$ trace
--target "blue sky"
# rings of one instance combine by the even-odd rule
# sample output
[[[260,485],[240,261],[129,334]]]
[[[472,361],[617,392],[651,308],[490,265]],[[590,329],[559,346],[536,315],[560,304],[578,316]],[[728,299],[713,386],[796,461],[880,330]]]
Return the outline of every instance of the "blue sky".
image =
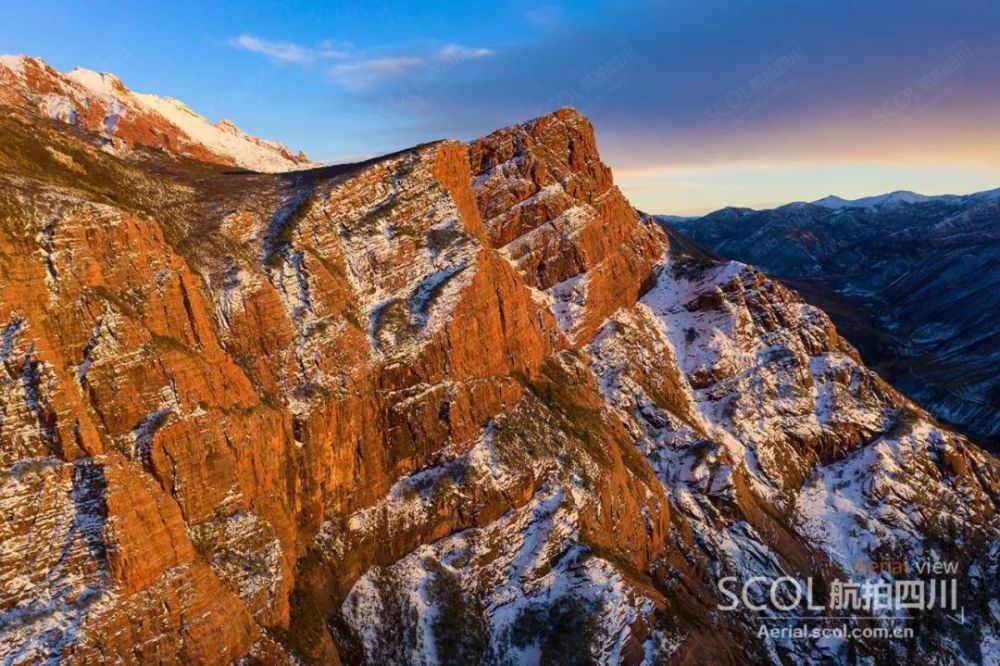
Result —
[[[132,89],[177,97],[211,119],[229,118],[253,134],[280,140],[318,160],[339,161],[388,152],[438,137],[471,138],[564,105],[576,106],[594,121],[603,155],[635,205],[654,212],[694,213],[729,205],[761,206],[834,194],[851,197],[904,188],[931,193],[972,191],[1000,186],[1000,39],[1000,3],[982,0],[861,2],[853,0],[676,0],[668,2],[558,2],[430,3],[308,3],[246,1],[241,3],[140,3],[64,2],[9,3],[0,32],[0,52],[35,55],[64,71],[77,66],[116,73]]]

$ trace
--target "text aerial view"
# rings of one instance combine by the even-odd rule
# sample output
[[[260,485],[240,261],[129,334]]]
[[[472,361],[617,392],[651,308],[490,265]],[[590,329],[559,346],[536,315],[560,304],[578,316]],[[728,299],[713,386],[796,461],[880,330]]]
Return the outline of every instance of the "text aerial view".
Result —
[[[710,0],[455,3],[46,1],[10,4],[0,27],[0,580],[0,665],[548,665],[1000,666],[1000,46],[997,2]]]

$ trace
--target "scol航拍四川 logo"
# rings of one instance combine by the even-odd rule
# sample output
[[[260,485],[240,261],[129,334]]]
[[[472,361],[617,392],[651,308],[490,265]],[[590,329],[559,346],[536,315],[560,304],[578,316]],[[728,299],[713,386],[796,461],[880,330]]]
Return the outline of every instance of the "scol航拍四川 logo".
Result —
[[[722,602],[717,605],[720,611],[734,611],[742,608],[758,612],[766,610],[812,612],[837,611],[840,617],[849,617],[862,612],[882,619],[907,619],[905,614],[893,616],[893,612],[941,610],[956,611],[961,609],[958,598],[957,563],[937,561],[922,562],[912,565],[902,560],[874,561],[858,558],[852,568],[853,579],[820,582],[811,577],[799,578],[787,575],[778,577],[754,576],[741,581],[737,576],[728,576],[719,580],[718,587]]]

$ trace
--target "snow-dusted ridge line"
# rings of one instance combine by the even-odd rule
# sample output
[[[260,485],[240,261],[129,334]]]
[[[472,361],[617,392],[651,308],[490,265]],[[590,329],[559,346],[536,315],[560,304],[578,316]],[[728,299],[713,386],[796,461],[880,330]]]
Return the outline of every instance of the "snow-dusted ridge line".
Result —
[[[279,142],[261,139],[245,132],[227,119],[213,123],[176,99],[135,92],[126,87],[119,78],[109,73],[102,73],[79,67],[67,73],[57,72],[39,59],[21,55],[0,55],[0,78],[27,93],[43,113],[57,120],[78,125],[97,102],[106,115],[96,127],[92,117],[87,126],[112,136],[119,134],[120,120],[150,117],[154,126],[171,126],[177,130],[177,147],[184,152],[185,145],[196,146],[242,168],[265,173],[274,173],[311,168],[321,165],[311,161],[302,153],[296,155]],[[36,80],[40,75],[43,79],[40,87]],[[4,70],[10,73],[3,77]]]
[[[903,204],[917,204],[935,201],[947,203],[959,203],[963,201],[975,199],[988,200],[1000,199],[1000,188],[961,195],[954,194],[926,195],[906,190],[899,190],[883,194],[863,197],[856,199],[847,199],[834,195],[830,195],[808,203],[813,205],[836,210],[855,208],[876,208],[897,206]]]
[[[278,142],[260,140],[242,131],[230,121],[226,120],[213,124],[178,100],[171,98],[164,98],[151,94],[134,94],[137,99],[148,108],[156,112],[183,130],[188,136],[216,153],[228,155],[241,166],[263,172],[276,172],[300,169],[319,165],[315,163],[294,163],[280,154],[288,150]]]
[[[831,194],[813,201],[795,201],[769,208],[759,209],[737,206],[728,206],[719,210],[750,211],[760,211],[775,210],[797,206],[815,206],[835,210],[893,207],[931,202],[940,202],[950,204],[960,204],[966,202],[1000,201],[1000,187],[995,189],[965,194],[926,195],[906,190],[899,190],[888,193],[863,197],[856,199],[849,199]],[[688,222],[699,219],[718,211],[713,211],[704,215],[689,216],[685,215],[657,214],[653,217],[667,223]]]

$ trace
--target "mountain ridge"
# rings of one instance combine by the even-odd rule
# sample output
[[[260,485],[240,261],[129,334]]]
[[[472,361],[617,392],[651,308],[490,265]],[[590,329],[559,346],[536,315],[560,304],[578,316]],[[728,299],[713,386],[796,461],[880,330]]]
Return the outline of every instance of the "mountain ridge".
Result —
[[[899,190],[884,194],[864,197],[852,200],[844,199],[833,194],[809,203],[837,210],[845,208],[861,208],[889,206],[900,204],[912,204],[932,202],[939,202],[953,204],[959,204],[974,201],[988,201],[1000,198],[1000,188],[961,195],[950,194],[936,195],[925,195],[905,190]]]
[[[964,194],[926,195],[907,190],[898,190],[881,194],[862,197],[855,199],[848,199],[832,194],[813,201],[795,201],[768,208],[755,208],[744,206],[726,206],[701,215],[690,215],[654,214],[657,218],[669,222],[687,222],[703,218],[724,211],[744,211],[761,212],[777,210],[792,206],[817,206],[834,210],[857,208],[876,208],[895,205],[932,202],[957,203],[976,201],[982,202],[1000,199],[1000,188]]]
[[[301,153],[293,154],[282,144],[253,137],[228,120],[212,123],[176,99],[132,92],[116,75],[77,68],[63,75],[40,59],[27,56],[0,55],[0,80],[3,84],[0,102],[22,107],[29,106],[47,116],[65,122],[79,124],[126,144],[137,143],[212,162],[267,172],[287,171],[318,166]]]

